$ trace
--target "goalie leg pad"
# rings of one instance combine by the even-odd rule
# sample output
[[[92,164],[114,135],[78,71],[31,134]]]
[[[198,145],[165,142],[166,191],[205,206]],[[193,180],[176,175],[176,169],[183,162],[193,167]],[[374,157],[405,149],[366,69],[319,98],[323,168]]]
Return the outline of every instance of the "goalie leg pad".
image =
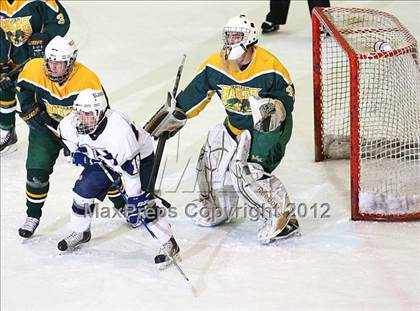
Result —
[[[248,131],[244,131],[239,137],[239,141],[236,154],[230,165],[230,171],[232,180],[236,190],[245,202],[252,208],[256,210],[264,221],[262,228],[258,231],[258,239],[263,242],[268,241],[280,233],[287,225],[293,211],[291,207],[288,194],[282,182],[276,177],[263,171],[260,164],[247,162],[251,143],[251,136]]]
[[[236,208],[239,198],[232,184],[228,170],[229,164],[236,150],[236,143],[231,137],[224,126],[220,124],[210,130],[206,141],[201,150],[197,166],[198,182],[200,193],[199,199],[192,202],[191,205],[195,223],[202,226],[215,226],[225,221],[229,221],[229,217]]]

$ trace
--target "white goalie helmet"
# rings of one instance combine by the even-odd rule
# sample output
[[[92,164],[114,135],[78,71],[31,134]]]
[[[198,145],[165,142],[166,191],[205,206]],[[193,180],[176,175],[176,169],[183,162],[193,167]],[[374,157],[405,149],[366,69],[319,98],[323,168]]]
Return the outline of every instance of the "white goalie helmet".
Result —
[[[49,42],[45,49],[44,60],[44,69],[46,74],[51,81],[58,83],[62,83],[66,81],[69,77],[73,70],[73,67],[76,60],[78,51],[76,46],[73,40],[59,36],[56,36]],[[62,66],[59,69],[55,63],[59,62],[64,62],[65,67],[63,69]]]
[[[105,113],[108,107],[108,103],[105,95],[103,91],[97,91],[90,89],[86,89],[80,92],[73,104],[74,116],[73,123],[76,129],[79,134],[90,134],[94,132],[98,127],[102,120],[104,119]]]
[[[223,49],[225,52],[225,58],[229,60],[233,60],[237,59],[243,55],[247,50],[247,48],[257,43],[258,41],[258,34],[256,26],[255,28],[255,23],[250,20],[244,15],[239,15],[231,18],[223,28],[223,39],[224,45]],[[235,38],[233,38],[234,35],[238,36]]]

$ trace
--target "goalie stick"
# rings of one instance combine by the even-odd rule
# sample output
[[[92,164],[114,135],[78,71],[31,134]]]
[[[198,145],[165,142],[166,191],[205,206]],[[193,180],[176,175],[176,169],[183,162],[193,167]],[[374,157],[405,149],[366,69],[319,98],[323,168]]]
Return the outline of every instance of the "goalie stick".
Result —
[[[155,196],[155,185],[164,149],[166,142],[169,137],[169,132],[165,132],[159,137],[158,144],[156,150],[156,156],[148,186],[148,191],[151,195]],[[175,98],[178,88],[186,57],[186,54],[183,55],[180,66],[179,65],[178,69],[172,92],[172,98]],[[171,100],[170,94],[168,94],[167,103],[168,106],[174,105],[174,101]],[[170,107],[174,109],[176,107]]]

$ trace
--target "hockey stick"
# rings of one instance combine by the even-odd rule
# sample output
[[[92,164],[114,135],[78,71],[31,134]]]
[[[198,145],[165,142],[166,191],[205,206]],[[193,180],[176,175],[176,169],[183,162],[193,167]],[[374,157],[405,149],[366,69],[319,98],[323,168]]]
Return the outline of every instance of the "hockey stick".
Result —
[[[128,204],[128,199],[125,193],[123,193],[123,192],[118,184],[114,179],[111,174],[108,170],[105,163],[101,160],[98,164],[111,182],[112,184],[118,191],[123,198],[126,204]],[[164,254],[169,257],[175,266],[184,278],[185,280],[189,282],[189,279],[184,272],[180,267],[173,257],[168,254],[165,249],[162,250],[166,253]],[[53,134],[59,139],[60,143],[64,145],[65,146],[64,140],[56,129],[52,127],[47,124],[44,125],[50,130],[50,132]],[[140,215],[139,220],[140,220],[142,224],[153,238],[157,239],[156,235],[153,232],[146,223],[143,218]]]
[[[148,186],[149,193],[155,197],[155,186],[158,173],[163,154],[164,148],[167,141],[169,137],[169,132],[164,132],[159,138],[157,147],[156,151],[156,155],[151,175]],[[172,93],[172,98],[175,98],[178,88],[186,57],[186,54],[183,55],[180,66],[179,65]],[[171,104],[171,99],[168,95],[167,103]]]
[[[124,194],[119,186],[113,178],[106,167],[105,166],[103,162],[98,163],[98,164],[102,169],[115,188],[116,188],[124,199],[127,204],[128,204],[128,200],[125,194]],[[169,254],[163,247],[162,249],[165,253],[166,256],[171,259],[172,262],[186,281],[190,283],[189,279],[173,257],[169,255]],[[153,232],[148,226],[144,220],[140,215],[139,220],[140,220],[142,224],[153,238],[157,239],[156,235]]]
[[[20,73],[27,62],[31,60],[31,58],[28,58],[22,63],[13,69],[8,73],[5,75],[10,79],[14,79],[14,77],[15,75]],[[0,90],[3,90],[1,87]]]
[[[70,154],[70,152],[67,147],[63,141],[63,139],[58,131],[53,127],[45,123],[44,125],[47,127],[54,136],[54,137],[58,139],[58,141],[68,154]],[[167,208],[171,208],[171,204],[166,200],[160,196],[155,194],[153,194],[153,196],[161,201],[163,205]],[[147,189],[146,192],[148,192]]]

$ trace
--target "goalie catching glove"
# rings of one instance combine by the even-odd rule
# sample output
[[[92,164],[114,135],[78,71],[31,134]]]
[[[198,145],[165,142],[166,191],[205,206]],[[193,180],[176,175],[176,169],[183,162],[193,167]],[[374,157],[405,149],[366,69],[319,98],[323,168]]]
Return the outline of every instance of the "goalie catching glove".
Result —
[[[167,104],[161,107],[155,114],[146,124],[143,129],[156,139],[158,139],[163,133],[168,132],[169,134],[169,138],[173,136],[185,125],[187,117],[185,113],[181,109],[176,107],[176,100],[174,99],[172,94],[168,92],[168,101],[169,105]]]
[[[250,105],[255,129],[261,132],[269,132],[274,130],[279,127],[286,117],[286,111],[283,104],[280,100],[276,99],[268,98],[262,98],[251,96],[250,95],[249,100]]]

